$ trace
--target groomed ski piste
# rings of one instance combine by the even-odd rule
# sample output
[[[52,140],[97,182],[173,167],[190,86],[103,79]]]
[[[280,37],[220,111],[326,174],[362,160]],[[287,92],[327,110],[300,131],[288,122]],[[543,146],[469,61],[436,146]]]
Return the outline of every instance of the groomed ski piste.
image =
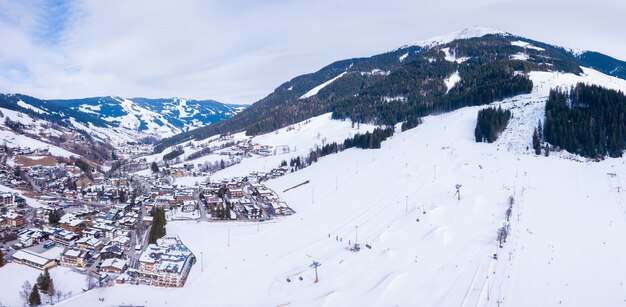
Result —
[[[424,124],[405,132],[398,132],[377,150],[352,149],[322,158],[310,167],[267,182],[297,213],[291,216],[260,223],[168,222],[167,234],[177,234],[198,258],[184,288],[159,288],[147,286],[123,285],[95,289],[61,302],[61,306],[122,305],[171,306],[555,306],[623,306],[626,296],[626,208],[622,183],[626,181],[625,158],[591,162],[564,152],[554,152],[548,157],[533,155],[531,145],[532,130],[543,117],[545,99],[550,88],[588,82],[626,91],[626,82],[585,68],[585,74],[530,73],[535,86],[532,94],[514,97],[494,104],[511,109],[514,116],[496,144],[476,143],[473,134],[478,110],[486,106],[464,108],[453,112],[424,118]],[[253,158],[228,168],[215,176],[245,176],[255,163],[262,172],[265,158]],[[510,220],[510,236],[500,249],[496,240],[498,229],[504,225],[510,196],[514,198]],[[321,136],[337,132],[333,125],[319,127]],[[359,252],[347,251],[348,242],[357,242],[362,246]],[[309,265],[319,261],[319,282],[315,283],[315,271]],[[287,192],[282,191],[306,181],[310,182]],[[461,184],[459,200],[456,194],[456,184]]]

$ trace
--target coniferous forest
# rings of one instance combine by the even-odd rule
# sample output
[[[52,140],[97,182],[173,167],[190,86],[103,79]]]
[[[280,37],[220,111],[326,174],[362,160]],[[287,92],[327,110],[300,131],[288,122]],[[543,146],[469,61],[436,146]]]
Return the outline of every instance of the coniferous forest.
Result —
[[[621,157],[625,148],[626,128],[626,97],[624,93],[608,89],[595,85],[579,84],[567,91],[552,90],[546,103],[546,117],[543,135],[545,141],[560,148],[579,155],[592,158],[602,158],[606,156],[615,157]]]
[[[493,143],[497,139],[501,132],[505,130],[511,116],[510,110],[504,110],[500,107],[497,108],[491,107],[479,111],[475,131],[475,137],[477,142],[484,142]]]

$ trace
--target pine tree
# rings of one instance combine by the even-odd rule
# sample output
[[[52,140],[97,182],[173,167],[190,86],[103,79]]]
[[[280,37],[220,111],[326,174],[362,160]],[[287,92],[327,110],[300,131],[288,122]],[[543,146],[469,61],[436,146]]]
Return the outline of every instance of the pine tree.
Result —
[[[52,280],[49,273],[48,268],[45,268],[44,272],[39,275],[37,279],[37,285],[39,290],[45,293],[47,293]]]
[[[153,173],[157,173],[159,172],[159,168],[156,162],[152,162],[151,167],[151,169]]]
[[[162,237],[165,236],[166,232],[165,226],[166,224],[165,214],[164,210],[159,208],[154,211],[153,218],[153,222],[150,230],[149,237],[149,243],[152,244],[156,243],[157,240]]]
[[[535,150],[535,154],[539,155],[541,154],[541,150],[540,143],[539,134],[537,129],[535,129],[533,135],[532,141],[533,145],[533,149]]]
[[[120,190],[119,191],[118,197],[119,199],[119,203],[126,203],[127,199],[126,191],[122,189]]]
[[[36,283],[33,287],[28,299],[28,302],[30,306],[37,306],[41,304],[41,298]]]
[[[0,267],[4,266],[4,255],[1,249],[0,251]]]
[[[56,210],[55,210],[49,214],[48,218],[48,222],[53,225],[54,225],[58,224],[61,218],[61,213]]]

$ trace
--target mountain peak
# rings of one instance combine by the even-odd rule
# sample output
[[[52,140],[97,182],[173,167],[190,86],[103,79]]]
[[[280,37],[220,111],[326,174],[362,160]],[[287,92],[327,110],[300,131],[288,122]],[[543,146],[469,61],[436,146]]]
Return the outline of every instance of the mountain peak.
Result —
[[[425,47],[431,47],[444,44],[460,39],[466,39],[478,37],[482,37],[486,35],[496,35],[507,36],[511,35],[510,33],[496,29],[478,26],[474,26],[450,33],[446,35],[438,36],[428,39],[419,42],[413,45]]]

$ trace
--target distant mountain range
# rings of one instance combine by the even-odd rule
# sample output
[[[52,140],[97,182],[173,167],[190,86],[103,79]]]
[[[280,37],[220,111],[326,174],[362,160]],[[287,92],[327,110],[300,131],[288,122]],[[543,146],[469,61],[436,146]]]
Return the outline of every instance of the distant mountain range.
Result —
[[[48,121],[66,127],[71,127],[85,131],[95,137],[104,140],[112,137],[132,140],[139,136],[152,136],[159,138],[184,132],[190,129],[206,126],[229,118],[246,108],[246,105],[237,105],[227,104],[211,100],[195,100],[179,98],[164,98],[152,99],[144,98],[98,97],[78,99],[54,100],[46,100],[20,94],[0,94],[0,107],[27,114],[32,117]]]
[[[194,139],[203,139],[216,134],[244,131],[249,135],[266,133],[327,112],[333,112],[333,118],[389,125],[407,121],[420,116],[457,109],[464,106],[486,104],[500,99],[530,92],[533,85],[526,75],[532,71],[544,71],[583,74],[582,67],[588,67],[610,76],[626,79],[626,62],[596,52],[573,50],[540,42],[497,30],[479,27],[473,27],[447,35],[404,46],[389,52],[365,58],[355,58],[337,61],[313,73],[298,76],[282,84],[267,96],[231,118],[216,124],[195,129],[161,140],[154,149],[159,152],[170,146]]]

